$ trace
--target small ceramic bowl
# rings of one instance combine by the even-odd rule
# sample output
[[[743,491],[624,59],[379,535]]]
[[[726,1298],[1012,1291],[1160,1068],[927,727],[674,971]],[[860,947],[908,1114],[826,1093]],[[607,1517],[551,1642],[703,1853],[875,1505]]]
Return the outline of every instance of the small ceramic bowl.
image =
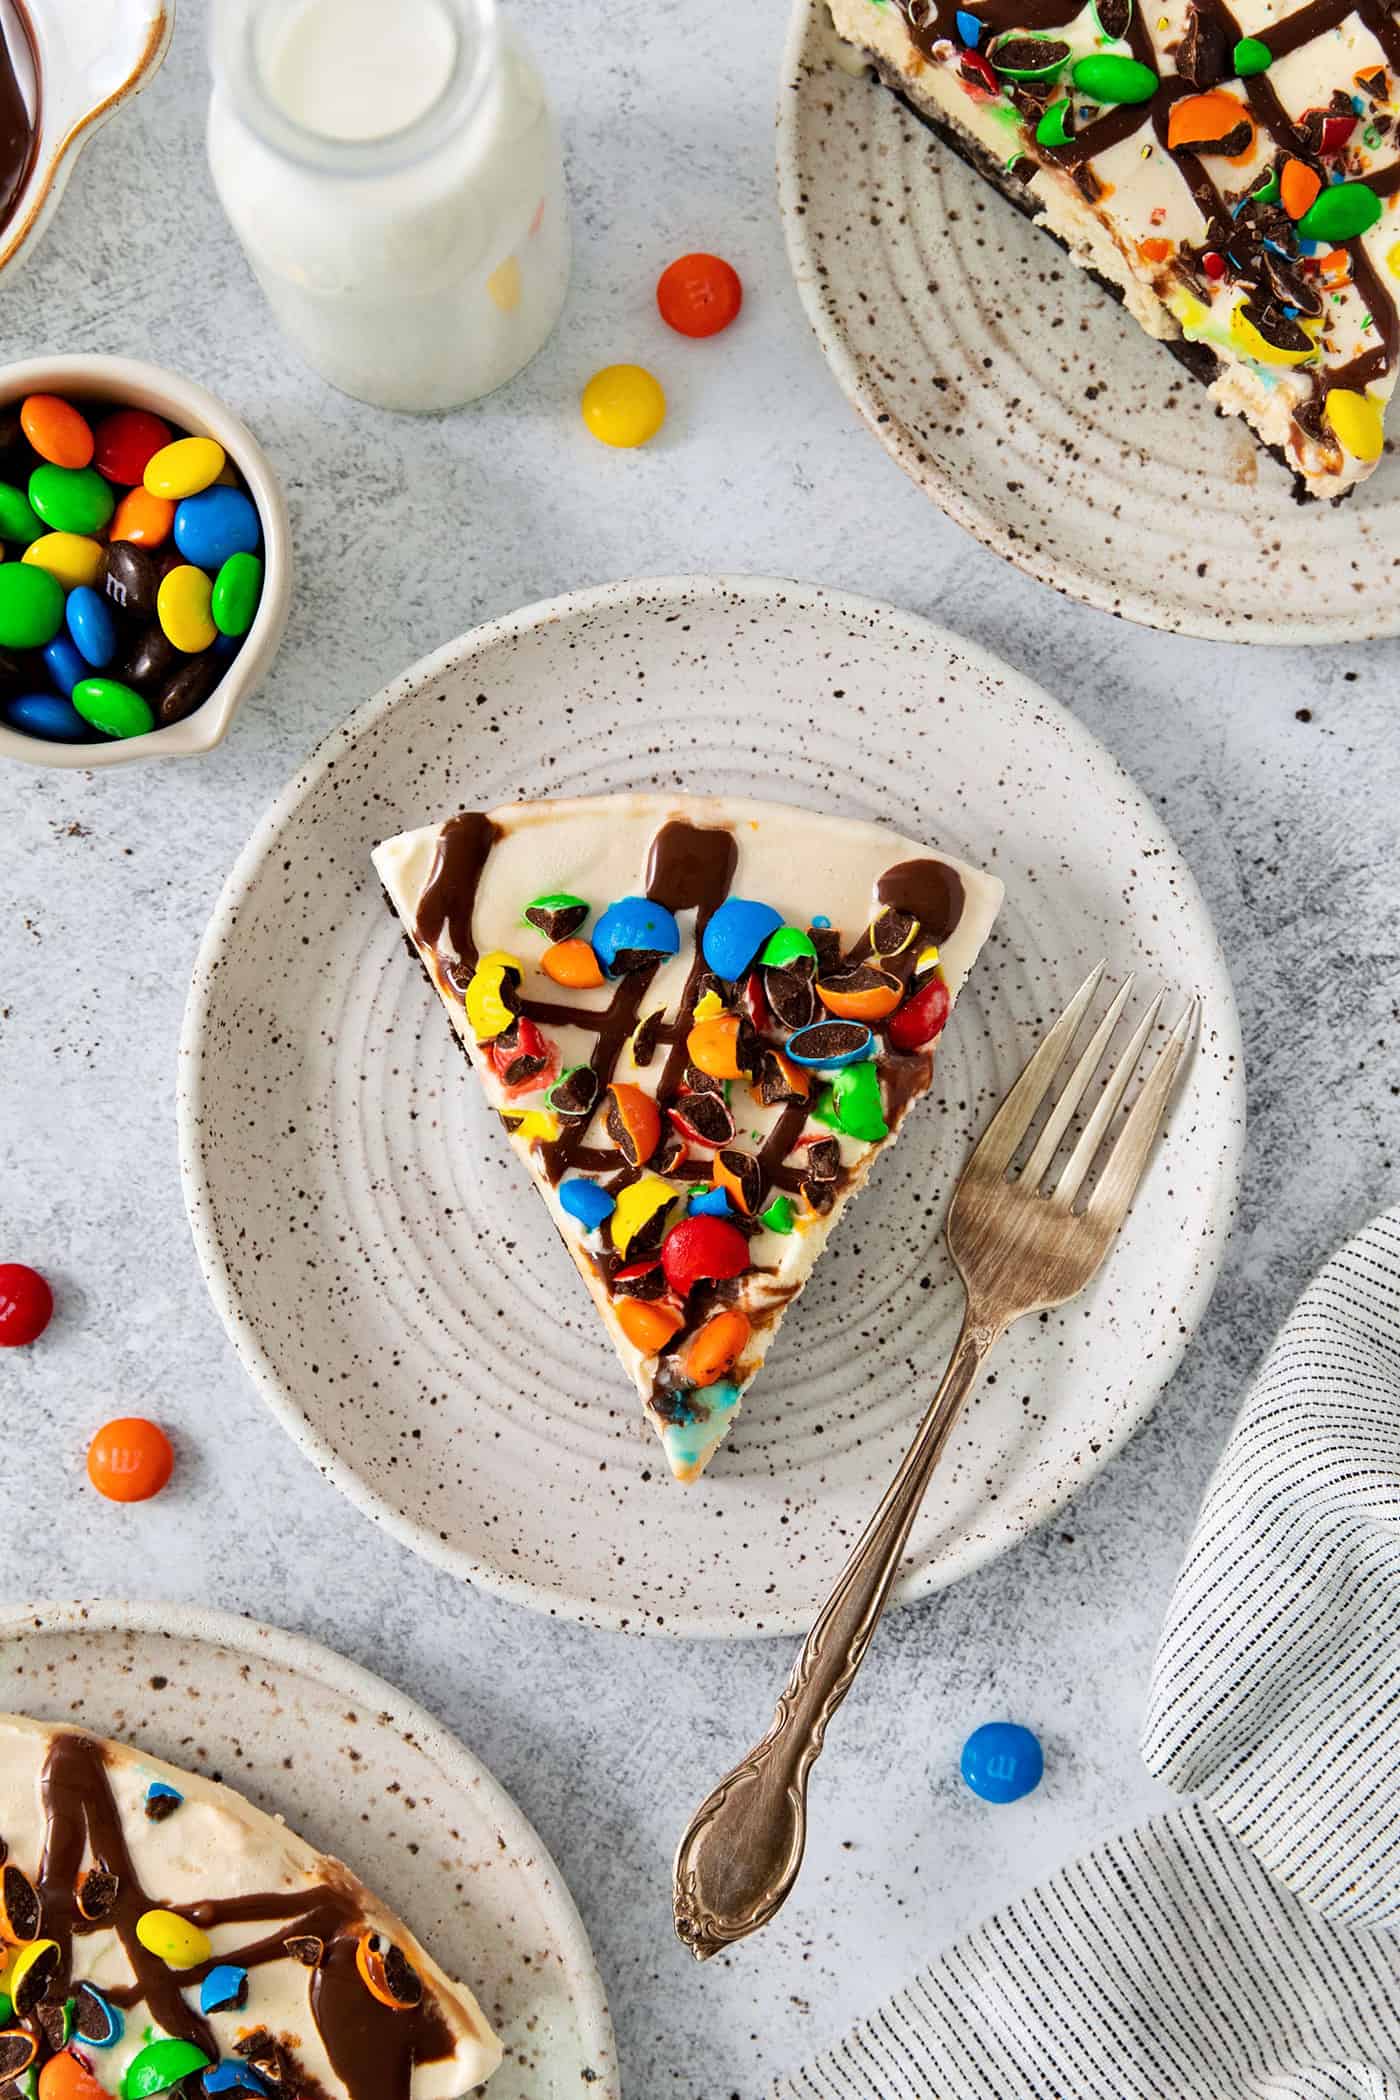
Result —
[[[0,756],[58,768],[90,769],[150,758],[189,756],[208,751],[221,742],[241,704],[266,674],[286,627],[292,586],[290,528],[283,493],[266,454],[246,426],[206,389],[168,370],[135,360],[95,355],[36,359],[0,367],[0,410],[35,392],[52,392],[83,403],[108,403],[151,410],[185,433],[210,436],[220,444],[241,475],[260,516],[264,546],[263,591],[253,625],[219,684],[201,705],[181,721],[141,736],[89,744],[66,744],[34,738],[0,723]]]
[[[91,136],[153,77],[166,53],[173,28],[174,0],[43,0],[42,6],[29,2],[22,11],[39,67],[38,125],[32,162],[13,208],[0,231],[0,271],[32,251],[54,213],[81,148]],[[15,26],[7,0],[0,0],[0,22],[9,14],[10,41],[22,66],[24,31]]]

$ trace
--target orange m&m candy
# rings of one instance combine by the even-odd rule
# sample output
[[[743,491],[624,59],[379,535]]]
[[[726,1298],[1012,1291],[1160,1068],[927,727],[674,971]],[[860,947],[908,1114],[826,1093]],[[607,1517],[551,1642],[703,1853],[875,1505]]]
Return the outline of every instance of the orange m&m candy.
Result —
[[[71,404],[55,395],[37,393],[27,397],[20,406],[21,429],[36,453],[51,464],[70,469],[83,469],[91,463],[95,447],[94,433],[86,420]]]
[[[657,1354],[684,1324],[683,1314],[672,1305],[625,1296],[616,1300],[614,1309],[619,1325],[630,1342],[645,1354]]]
[[[70,2050],[66,2049],[49,2061],[40,2072],[38,2082],[38,2100],[110,2100],[107,2092],[84,2062]]]
[[[128,490],[118,504],[109,527],[109,539],[150,547],[165,543],[172,531],[176,505],[168,499],[153,495],[140,484]]]
[[[94,1437],[88,1449],[87,1470],[92,1485],[109,1500],[137,1503],[159,1494],[171,1478],[175,1453],[160,1426],[144,1418],[117,1418],[104,1425]]]
[[[691,338],[707,338],[723,330],[736,318],[742,303],[742,284],[736,271],[723,258],[699,251],[678,258],[662,274],[657,286],[657,303],[663,320],[676,331]]]

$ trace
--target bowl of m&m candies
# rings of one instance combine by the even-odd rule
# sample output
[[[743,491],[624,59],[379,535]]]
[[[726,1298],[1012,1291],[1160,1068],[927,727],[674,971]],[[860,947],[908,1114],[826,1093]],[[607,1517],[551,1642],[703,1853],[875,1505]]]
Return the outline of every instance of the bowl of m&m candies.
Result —
[[[95,356],[35,360],[0,368],[0,755],[57,767],[89,767],[208,751],[221,741],[239,707],[267,670],[285,629],[291,590],[290,534],[284,497],[270,463],[251,432],[207,390],[173,373],[137,361]]]

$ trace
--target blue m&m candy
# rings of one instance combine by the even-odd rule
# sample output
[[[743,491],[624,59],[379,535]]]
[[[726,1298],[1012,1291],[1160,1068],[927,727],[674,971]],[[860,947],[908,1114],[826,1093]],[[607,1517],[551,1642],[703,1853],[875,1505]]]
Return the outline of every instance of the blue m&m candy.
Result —
[[[23,734],[51,741],[76,744],[97,741],[93,727],[76,711],[68,697],[53,693],[32,693],[15,696],[4,704],[3,718],[10,727]]]
[[[714,1216],[724,1218],[732,1217],[734,1213],[727,1191],[721,1186],[691,1196],[686,1207],[690,1216]]]
[[[721,979],[731,983],[745,974],[766,941],[783,923],[781,914],[765,903],[733,896],[724,901],[707,922],[702,939],[702,950],[705,963]]]
[[[583,1226],[586,1232],[594,1230],[609,1218],[616,1207],[615,1199],[597,1183],[582,1177],[575,1177],[561,1183],[558,1190],[558,1199],[563,1210]]]
[[[100,669],[110,664],[117,652],[118,640],[115,620],[105,598],[90,586],[82,585],[69,592],[66,607],[67,626],[73,642],[88,666]]]
[[[91,674],[91,667],[66,633],[54,638],[42,651],[45,665],[58,690],[65,695],[70,695],[77,684]]]
[[[681,942],[676,918],[667,908],[645,897],[629,896],[610,904],[597,923],[591,942],[602,968],[608,975],[617,975],[636,965],[634,959],[650,960],[677,954]]]
[[[978,1727],[963,1745],[960,1763],[962,1778],[972,1791],[986,1801],[1004,1806],[1031,1793],[1043,1777],[1044,1757],[1038,1738],[1028,1729],[1012,1722],[991,1722]]]
[[[186,562],[206,571],[212,577],[235,553],[255,553],[260,543],[260,527],[256,507],[242,490],[217,484],[178,502],[173,527],[175,543]]]

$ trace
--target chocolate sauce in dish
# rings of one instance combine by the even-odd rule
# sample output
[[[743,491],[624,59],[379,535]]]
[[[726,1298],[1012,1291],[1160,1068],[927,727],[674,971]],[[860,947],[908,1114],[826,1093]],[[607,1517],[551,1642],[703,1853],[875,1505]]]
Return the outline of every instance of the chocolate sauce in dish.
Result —
[[[314,1938],[325,1945],[320,1963],[307,1971],[308,2009],[329,2059],[353,2100],[410,2100],[413,2065],[449,2057],[455,2044],[446,2020],[428,1999],[402,2012],[380,2002],[360,1979],[355,1948],[366,1923],[351,1887],[332,1880],[296,1891],[272,1892],[173,1906],[180,1915],[207,1931],[219,1926],[262,1923],[276,1928],[179,1972],[141,1944],[136,1927],[143,1913],[162,1906],[160,1892],[145,1890],[138,1879],[100,1744],[78,1733],[54,1735],[40,1781],[46,1831],[37,1878],[41,1935],[56,1942],[61,1959],[48,1998],[60,2006],[70,1990],[75,1939],[90,1933],[115,1931],[132,1969],[132,1984],[103,1986],[102,1997],[123,2010],[143,2006],[157,2028],[200,2049],[215,2064],[220,2048],[210,2025],[186,2001],[185,1992],[224,1963],[250,1970],[277,1960],[292,1961],[288,1940]],[[76,1899],[79,1885],[94,1867],[116,1882],[109,1905],[98,1918],[82,1916]],[[36,2014],[24,2023],[38,2041],[44,2032]],[[255,1999],[248,2015],[249,2035],[257,2033]],[[310,2091],[309,2082],[299,2075],[289,2090]]]
[[[40,76],[35,39],[21,0],[0,0],[0,230],[8,223],[32,171],[37,154],[40,101]]]

